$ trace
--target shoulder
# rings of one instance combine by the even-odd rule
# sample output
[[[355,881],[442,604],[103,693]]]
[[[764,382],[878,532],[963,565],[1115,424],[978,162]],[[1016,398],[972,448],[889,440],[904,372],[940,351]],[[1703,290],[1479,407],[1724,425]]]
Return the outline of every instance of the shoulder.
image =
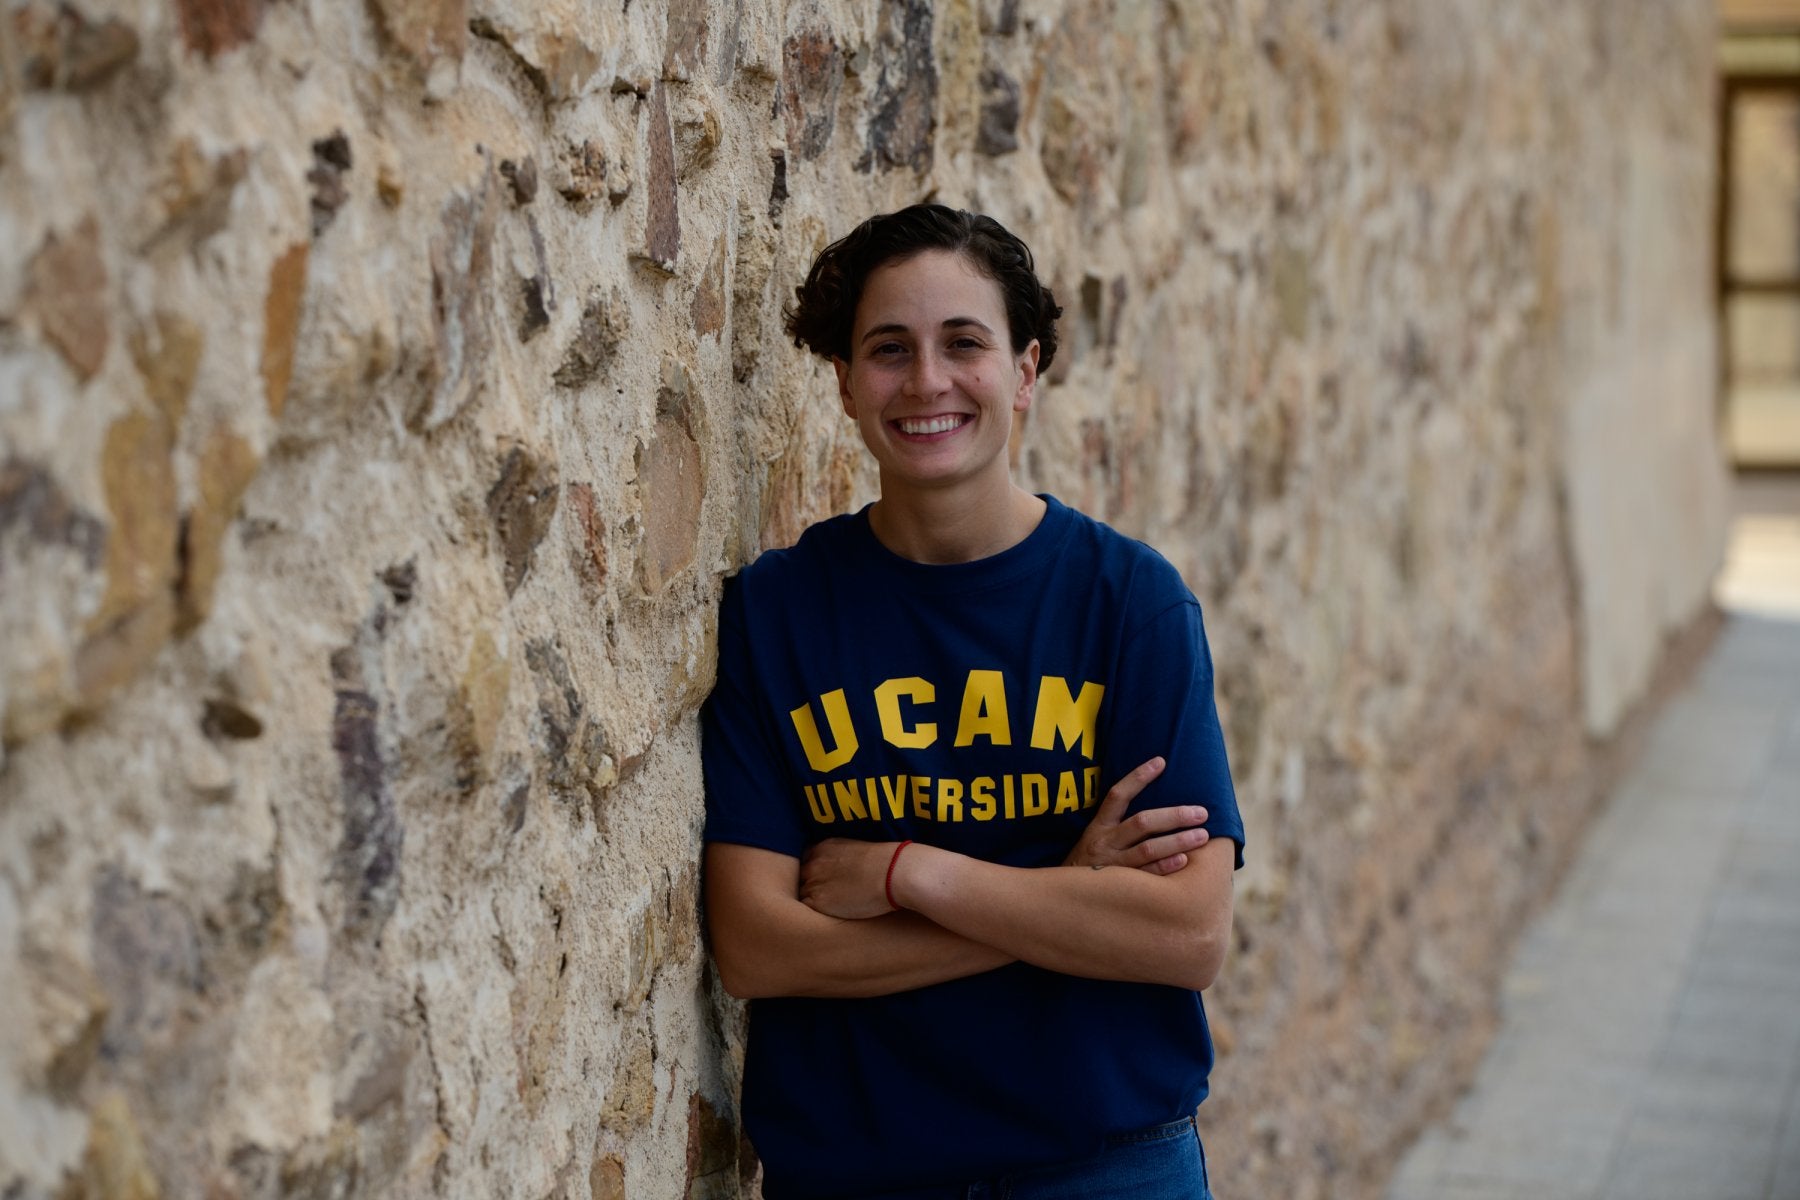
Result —
[[[1078,556],[1100,598],[1111,598],[1124,609],[1121,615],[1136,620],[1147,620],[1178,604],[1198,604],[1193,593],[1177,569],[1157,549],[1094,518],[1046,497],[1058,519],[1068,521],[1070,528],[1068,543],[1071,554]]]
[[[867,528],[861,511],[828,517],[808,527],[793,545],[764,551],[727,580],[727,589],[757,593],[790,587],[815,577],[848,554],[856,553],[860,530]]]
[[[843,572],[848,564],[867,551],[861,549],[867,526],[861,512],[829,517],[809,527],[792,546],[765,551],[724,580],[720,601],[720,619],[725,626],[763,624],[787,614],[815,609],[827,603],[827,593],[835,588],[834,576]]]

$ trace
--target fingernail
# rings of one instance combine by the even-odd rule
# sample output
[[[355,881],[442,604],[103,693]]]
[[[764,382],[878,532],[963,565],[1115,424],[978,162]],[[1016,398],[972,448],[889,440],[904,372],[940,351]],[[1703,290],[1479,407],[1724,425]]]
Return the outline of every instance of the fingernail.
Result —
[[[1152,769],[1160,771],[1166,765],[1165,761],[1161,756],[1157,756],[1152,761]]]

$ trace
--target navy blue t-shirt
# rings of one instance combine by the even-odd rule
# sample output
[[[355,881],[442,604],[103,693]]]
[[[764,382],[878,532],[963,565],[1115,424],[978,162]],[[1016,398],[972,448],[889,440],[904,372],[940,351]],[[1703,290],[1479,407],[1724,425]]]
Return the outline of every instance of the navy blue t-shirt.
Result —
[[[718,682],[702,714],[708,839],[797,856],[827,836],[916,841],[1018,868],[1060,864],[1108,789],[1129,770],[1159,754],[1168,766],[1131,807],[1205,804],[1211,836],[1244,841],[1213,696],[1211,664],[1197,601],[1172,567],[1151,549],[1047,497],[1047,514],[1024,542],[990,558],[952,566],[919,564],[890,553],[871,533],[866,510],[812,526],[794,547],[765,554],[727,583],[720,612]],[[1199,993],[1175,987],[1080,978],[1019,963],[959,980],[869,999],[774,998],[752,1002],[743,1093],[744,1125],[764,1164],[769,1196],[826,1197],[973,1178],[1097,1153],[1105,1136],[1186,1116],[1204,1099],[1213,1054]]]

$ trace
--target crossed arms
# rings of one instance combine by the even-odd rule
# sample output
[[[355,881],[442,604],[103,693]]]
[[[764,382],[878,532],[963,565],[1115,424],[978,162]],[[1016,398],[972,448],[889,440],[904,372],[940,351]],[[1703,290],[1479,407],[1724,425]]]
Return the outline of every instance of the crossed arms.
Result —
[[[1211,840],[1199,825],[1206,810],[1191,806],[1151,809],[1124,819],[1129,801],[1163,769],[1155,758],[1127,775],[1108,792],[1079,843],[1060,867],[1032,869],[1001,866],[931,846],[911,845],[895,861],[891,888],[900,913],[887,905],[887,875],[896,844],[831,839],[810,848],[803,859],[752,847],[714,842],[706,850],[706,898],[714,953],[725,990],[740,998],[783,996],[856,997],[882,995],[976,974],[1019,960],[1068,974],[1205,989],[1217,975],[1229,939],[1235,847],[1229,839]]]

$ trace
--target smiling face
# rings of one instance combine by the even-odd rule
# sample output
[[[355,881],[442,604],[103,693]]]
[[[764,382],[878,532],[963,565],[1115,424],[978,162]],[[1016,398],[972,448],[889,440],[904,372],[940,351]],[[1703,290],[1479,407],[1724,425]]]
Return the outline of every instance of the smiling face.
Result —
[[[1037,341],[1014,354],[1000,287],[957,253],[931,250],[878,268],[868,276],[855,314],[849,362],[834,359],[844,411],[858,422],[862,437],[879,464],[884,498],[904,489],[933,490],[968,485],[1000,488],[1010,484],[1007,450],[1013,414],[1029,407],[1036,377]]]

